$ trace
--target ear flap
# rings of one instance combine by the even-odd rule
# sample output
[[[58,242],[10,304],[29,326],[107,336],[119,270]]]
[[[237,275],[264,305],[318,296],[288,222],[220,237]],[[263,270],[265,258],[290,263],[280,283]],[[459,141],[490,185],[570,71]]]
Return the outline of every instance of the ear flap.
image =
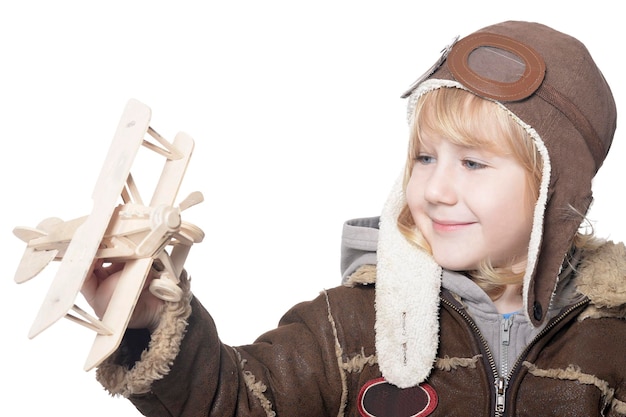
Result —
[[[394,186],[381,215],[378,250],[378,265],[376,285],[376,344],[379,366],[383,375],[387,381],[402,388],[414,386],[424,381],[428,376],[435,360],[438,346],[439,329],[438,312],[442,270],[429,254],[419,249],[402,235],[397,226],[398,216],[406,202],[402,188],[402,174]]]

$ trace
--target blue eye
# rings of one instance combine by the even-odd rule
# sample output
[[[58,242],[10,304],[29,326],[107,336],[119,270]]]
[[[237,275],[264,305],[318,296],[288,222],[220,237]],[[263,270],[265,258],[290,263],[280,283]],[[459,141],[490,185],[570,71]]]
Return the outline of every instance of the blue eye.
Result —
[[[481,169],[486,167],[486,165],[472,160],[467,160],[467,159],[462,161],[463,166],[468,169],[471,170],[476,170]]]
[[[433,163],[435,160],[435,158],[431,156],[427,155],[419,155],[415,158],[415,162],[418,163],[425,165]]]

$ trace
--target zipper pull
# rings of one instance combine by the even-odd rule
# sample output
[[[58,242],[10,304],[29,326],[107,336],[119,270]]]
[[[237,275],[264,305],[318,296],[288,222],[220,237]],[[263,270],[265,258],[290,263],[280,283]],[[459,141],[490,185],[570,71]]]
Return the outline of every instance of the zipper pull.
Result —
[[[510,343],[510,328],[513,320],[512,316],[508,316],[510,317],[503,318],[501,328],[501,338],[502,345],[508,346]]]
[[[507,382],[504,377],[498,377],[495,383],[496,391],[496,411],[497,415],[503,415],[505,408],[505,398]]]

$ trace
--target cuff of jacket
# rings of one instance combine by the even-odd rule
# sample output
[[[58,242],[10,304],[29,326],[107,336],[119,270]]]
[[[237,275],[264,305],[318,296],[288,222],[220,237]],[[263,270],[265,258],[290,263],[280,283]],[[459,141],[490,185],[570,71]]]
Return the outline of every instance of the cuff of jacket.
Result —
[[[149,392],[153,382],[161,379],[169,373],[172,364],[179,352],[181,343],[187,326],[187,320],[191,313],[191,302],[192,296],[189,286],[189,281],[183,271],[180,285],[183,290],[183,296],[179,302],[165,302],[165,306],[157,328],[150,334],[145,331],[147,335],[144,342],[139,338],[124,338],[120,347],[97,368],[96,378],[111,395],[128,397]],[[128,360],[128,352],[141,351],[138,360]]]

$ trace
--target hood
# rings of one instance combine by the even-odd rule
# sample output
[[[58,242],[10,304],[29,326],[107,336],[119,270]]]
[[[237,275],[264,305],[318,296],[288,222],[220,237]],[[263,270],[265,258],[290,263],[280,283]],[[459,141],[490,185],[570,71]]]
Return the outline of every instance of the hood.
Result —
[[[543,160],[543,175],[535,210],[523,287],[525,313],[535,327],[544,325],[563,263],[592,200],[591,182],[609,150],[616,125],[616,110],[611,90],[584,45],[574,38],[537,23],[509,21],[484,28],[450,45],[432,68],[415,82],[403,96],[408,99],[409,124],[417,98],[429,91],[439,88],[461,88],[493,101],[507,110],[511,115],[532,137]],[[401,387],[412,386],[426,380],[436,356],[439,327],[437,314],[442,270],[430,256],[407,241],[397,228],[396,221],[401,210],[406,203],[401,174],[390,194],[381,214],[377,252],[376,339],[380,368],[388,381]],[[503,65],[502,56],[513,66]],[[406,298],[406,294],[420,295]]]

